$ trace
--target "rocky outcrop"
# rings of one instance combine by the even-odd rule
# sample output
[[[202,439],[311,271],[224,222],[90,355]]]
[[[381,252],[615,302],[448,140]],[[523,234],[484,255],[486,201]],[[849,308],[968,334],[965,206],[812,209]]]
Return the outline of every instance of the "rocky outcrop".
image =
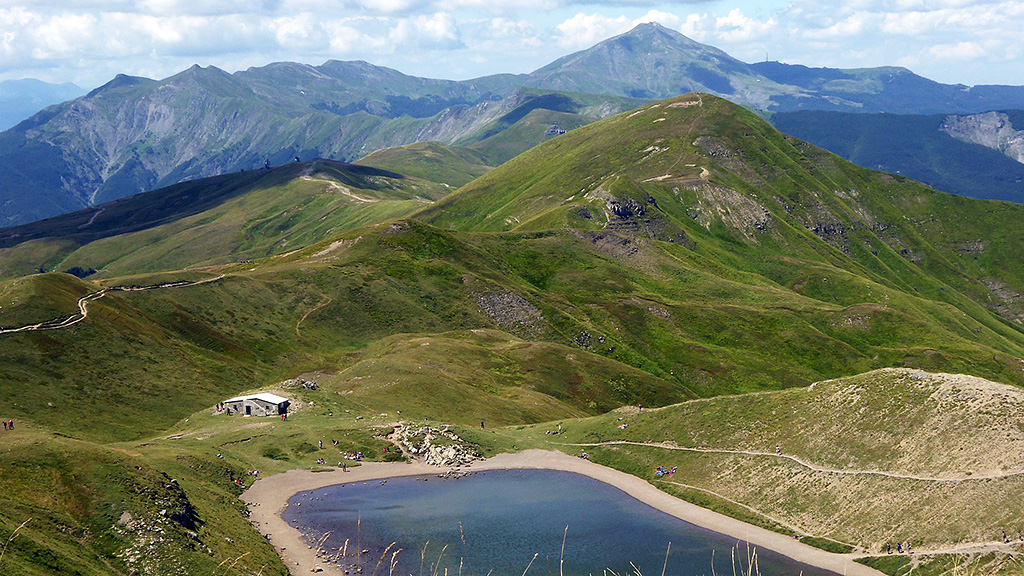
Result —
[[[439,428],[429,426],[413,427],[400,423],[395,428],[389,439],[400,447],[404,453],[416,458],[421,458],[429,465],[439,467],[450,467],[468,464],[483,457],[474,446],[466,442],[444,425]]]
[[[481,310],[504,331],[526,339],[536,339],[542,336],[545,330],[546,323],[541,310],[519,295],[511,291],[505,290],[482,293],[474,293],[474,297]]]
[[[961,116],[952,115],[947,117],[941,126],[941,130],[956,139],[984,146],[1001,152],[1018,162],[1024,163],[1024,130],[1016,130],[1012,124],[1008,115],[1000,112],[986,112],[986,113]]]

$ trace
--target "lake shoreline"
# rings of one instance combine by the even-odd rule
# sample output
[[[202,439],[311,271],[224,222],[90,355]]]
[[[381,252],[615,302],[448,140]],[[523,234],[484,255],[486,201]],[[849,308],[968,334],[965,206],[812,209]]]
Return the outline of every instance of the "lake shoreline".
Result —
[[[475,471],[517,469],[546,469],[577,473],[616,487],[639,501],[692,524],[747,542],[752,546],[768,549],[803,563],[847,576],[882,576],[881,572],[855,562],[853,556],[827,552],[804,544],[793,538],[767,530],[692,504],[659,490],[645,480],[580,458],[553,451],[528,450],[512,454],[502,454],[462,467],[462,471]],[[342,574],[341,570],[320,559],[298,530],[281,518],[290,498],[300,492],[341,484],[406,476],[442,474],[447,470],[420,463],[382,463],[370,462],[343,472],[339,469],[317,472],[304,469],[294,470],[260,479],[240,496],[250,508],[252,524],[270,540],[293,575],[308,574],[322,570],[323,574]]]

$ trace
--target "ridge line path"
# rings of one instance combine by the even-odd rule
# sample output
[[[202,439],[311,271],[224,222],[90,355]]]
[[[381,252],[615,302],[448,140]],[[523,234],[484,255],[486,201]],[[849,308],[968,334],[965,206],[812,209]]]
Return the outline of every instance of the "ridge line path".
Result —
[[[671,442],[640,442],[620,440],[611,440],[595,443],[562,444],[568,446],[591,447],[598,447],[610,445],[627,445],[642,446],[673,450],[699,453],[744,455],[762,457],[771,457],[791,461],[813,471],[841,475],[871,475],[899,479],[940,483],[955,483],[1009,478],[1017,476],[1024,476],[1024,470],[1003,473],[972,476],[948,477],[931,477],[876,470],[841,469],[818,466],[796,457],[779,453],[724,449],[684,447]]]
[[[69,327],[86,319],[88,315],[88,303],[99,299],[112,292],[144,291],[192,286],[210,283],[218,281],[225,277],[225,273],[216,277],[197,281],[183,281],[169,282],[145,286],[117,286],[105,288],[82,297],[77,301],[79,312],[63,319],[59,318],[48,320],[39,323],[13,328],[0,328],[0,335],[13,333],[33,331],[54,330]]]

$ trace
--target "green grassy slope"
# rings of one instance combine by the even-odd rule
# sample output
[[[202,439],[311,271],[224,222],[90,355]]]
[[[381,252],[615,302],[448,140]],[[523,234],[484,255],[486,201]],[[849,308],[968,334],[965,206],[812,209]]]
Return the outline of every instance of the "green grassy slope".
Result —
[[[549,131],[555,127],[568,131],[590,123],[615,113],[636,108],[647,101],[641,99],[587,94],[540,91],[525,91],[520,104],[473,133],[457,141],[458,145],[479,153],[491,165],[496,166],[558,134]]]
[[[255,258],[297,248],[352,228],[407,214],[446,194],[448,187],[380,169],[322,160],[292,164],[271,170],[253,171],[184,183],[91,209],[0,231],[0,277],[12,277],[41,270],[96,269],[101,277],[133,273],[172,270]]]
[[[797,291],[752,274],[713,266],[679,246],[605,233],[567,231],[514,235],[479,235],[445,231],[412,221],[397,221],[359,230],[268,260],[185,275],[191,279],[227,274],[223,279],[202,285],[138,292],[114,292],[90,304],[90,318],[66,329],[3,335],[0,385],[11,395],[14,414],[70,433],[103,439],[135,437],[156,431],[226,394],[314,369],[343,370],[361,361],[377,341],[399,333],[424,335],[488,328],[601,356],[585,362],[586,370],[603,370],[615,364],[628,385],[602,377],[605,386],[625,388],[621,397],[598,391],[574,407],[607,407],[640,399],[656,405],[694,394],[707,395],[793,386],[879,367],[902,365],[971,373],[1020,385],[1019,357],[1024,356],[1020,334],[978,306],[958,308],[866,280],[837,268],[802,266],[806,284]],[[32,276],[30,281],[66,284],[63,316],[77,311],[73,297],[87,284],[67,275]],[[17,306],[0,308],[0,325],[11,326],[32,316]],[[124,278],[116,284],[149,284],[183,277],[177,273],[145,278]],[[548,353],[563,381],[572,381],[577,370]],[[116,413],[118,419],[99,430],[79,415],[105,418]],[[640,386],[635,369],[672,385]],[[445,344],[441,357],[471,355],[467,349]],[[504,375],[504,386],[529,382],[519,371]],[[163,399],[184,390],[189,396],[168,407]],[[873,300],[856,302],[849,292],[854,287]],[[389,363],[376,363],[380,379],[390,372]],[[467,373],[450,382],[476,382],[480,379]],[[29,380],[40,384],[25,392],[20,386]],[[493,352],[479,357],[485,371]],[[829,295],[835,285],[841,297]]]
[[[970,377],[905,370],[885,370],[815,384],[810,388],[692,401],[662,409],[622,411],[563,425],[563,434],[554,441],[542,434],[543,424],[507,432],[519,445],[542,445],[572,452],[589,451],[596,462],[611,465],[648,479],[664,490],[783,531],[844,542],[870,553],[884,553],[886,543],[911,541],[920,553],[947,548],[961,542],[999,542],[1003,530],[1015,537],[1024,527],[1024,521],[1012,502],[1024,491],[1021,427],[1024,423],[1024,396],[1020,389]],[[658,465],[679,467],[671,478],[653,475]]]
[[[428,181],[447,185],[457,189],[490,170],[491,166],[477,153],[466,149],[446,145],[439,142],[422,142],[403,146],[383,149],[371,153],[358,160],[358,164],[388,170]]]
[[[568,228],[618,230],[686,247],[686,255],[757,276],[810,297],[843,306],[886,303],[887,296],[872,285],[951,305],[1004,334],[1008,327],[991,322],[978,308],[982,305],[1010,320],[1016,333],[1023,302],[1015,296],[1024,286],[1024,272],[1013,254],[1022,239],[1017,222],[1024,214],[1019,205],[971,200],[932,191],[914,182],[857,168],[826,152],[780,134],[755,115],[716,97],[691,95],[650,106],[581,128],[521,155],[419,213],[418,217],[441,226],[474,231],[520,231]]]
[[[719,398],[646,413],[627,429],[662,439],[735,445],[752,434],[768,444],[792,428],[786,449],[831,466],[881,466],[938,474],[961,471],[989,453],[973,448],[941,470],[935,461],[876,449],[908,438],[914,445],[945,440],[924,434],[948,422],[913,409],[923,402],[912,383],[879,380],[863,417],[824,385],[799,389],[812,382],[893,366],[971,374],[1023,386],[1024,333],[1020,326],[1019,206],[948,196],[890,176],[867,172],[776,131],[755,116],[710,96],[686,96],[571,131],[497,168],[421,212],[421,219],[394,219],[389,206],[420,206],[445,192],[422,181],[324,166],[301,177],[233,196],[205,210],[130,233],[97,239],[64,258],[64,264],[103,268],[85,281],[66,274],[30,275],[0,282],[0,327],[22,326],[77,313],[77,299],[102,288],[209,279],[205,284],[113,292],[89,304],[89,317],[64,329],[0,334],[0,415],[23,424],[0,451],[0,539],[30,517],[23,540],[1,568],[24,572],[130,573],[152,556],[158,572],[284,573],[266,544],[258,544],[234,500],[237,479],[250,469],[278,471],[337,456],[316,443],[329,438],[383,459],[381,434],[394,416],[459,424],[486,451],[537,444],[532,438],[492,432],[492,428],[597,416],[566,427],[579,440],[616,437],[621,414],[599,415],[617,406],[664,406],[699,396]],[[731,460],[686,458],[691,480],[678,492],[746,519],[752,490],[784,486],[793,472],[784,461],[756,467],[726,484],[727,496],[709,496],[698,478],[721,476],[747,461],[734,454]],[[836,482],[823,489],[770,494],[787,530],[844,498],[903,488],[904,484]],[[287,422],[217,417],[208,412],[215,403],[243,391],[269,389],[289,394],[301,409]],[[155,550],[160,543],[122,515],[160,523],[153,499],[196,511],[165,524],[167,554],[126,556],[126,550]],[[642,474],[665,456],[655,447],[595,449],[602,461]],[[866,511],[850,506],[848,530],[814,523],[813,535],[878,547],[855,528],[875,526]],[[921,532],[928,519],[919,515],[886,537],[954,538],[958,533]],[[814,439],[842,435],[837,422],[860,416],[864,423],[834,450]],[[768,408],[808,412],[783,418],[756,434]],[[999,480],[1000,494],[1019,495],[1017,480]],[[746,479],[761,472],[778,483],[765,487]],[[804,492],[813,494],[813,511],[792,501]],[[942,508],[936,492],[912,501]],[[884,404],[886,388],[898,391],[896,405]],[[318,381],[318,391],[294,386],[300,380]],[[950,417],[966,424],[969,416],[953,410]],[[200,261],[219,265],[177,270]],[[1006,445],[989,435],[999,454]],[[60,538],[45,536],[64,525]]]

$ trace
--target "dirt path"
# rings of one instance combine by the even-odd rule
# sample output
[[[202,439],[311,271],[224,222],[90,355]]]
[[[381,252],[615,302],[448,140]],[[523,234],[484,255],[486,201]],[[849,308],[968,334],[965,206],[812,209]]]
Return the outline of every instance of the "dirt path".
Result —
[[[330,189],[359,202],[368,203],[374,203],[379,201],[378,199],[361,197],[353,193],[350,189],[335,181],[320,178],[316,178],[310,175],[303,175],[301,179],[314,182],[322,182]]]
[[[94,214],[91,217],[88,222],[79,226],[78,229],[84,229],[93,224],[97,217],[106,210],[103,208],[98,208]]]
[[[798,534],[811,535],[811,532],[805,528],[791,523],[785,520],[770,515],[761,510],[752,507],[708,489],[675,481],[663,480],[655,480],[655,483],[668,484],[694,490],[708,494],[728,502],[736,506],[747,510],[774,523],[787,528],[793,532]]]
[[[296,322],[295,331],[297,337],[301,337],[300,326],[307,318],[310,314],[332,302],[332,299],[326,295],[322,295],[322,299],[318,304],[306,311],[300,319]]]
[[[515,454],[503,454],[472,464],[470,471],[509,469],[549,469],[578,473],[617,487],[641,502],[688,522],[749,543],[753,546],[772,550],[798,561],[846,576],[881,576],[880,572],[854,561],[857,556],[830,553],[804,544],[789,536],[769,531],[691,504],[662,491],[643,479],[576,457],[553,451],[529,450]],[[422,464],[388,463],[367,463],[348,471],[312,472],[308,470],[295,470],[260,479],[241,496],[251,510],[251,520],[258,530],[269,537],[293,575],[306,574],[322,570],[326,574],[341,574],[332,565],[318,557],[316,552],[297,529],[285,522],[281,516],[288,505],[288,499],[300,492],[338,484],[402,476],[440,473],[445,471]]]
[[[978,475],[950,477],[933,477],[874,470],[850,469],[838,469],[814,465],[797,457],[779,453],[724,449],[682,447],[670,442],[605,441],[596,443],[562,444],[566,446],[587,447],[597,447],[613,445],[631,445],[697,453],[739,455],[744,455],[756,457],[768,457],[791,461],[812,471],[840,475],[867,475],[934,483],[958,483],[1010,478],[1024,475],[1024,471],[1014,471],[997,474]]]
[[[79,313],[63,318],[52,319],[35,324],[12,328],[0,328],[0,335],[4,334],[33,331],[55,330],[68,327],[85,320],[88,316],[88,303],[101,298],[112,292],[119,292],[142,291],[193,286],[215,282],[226,276],[222,274],[217,277],[198,281],[178,281],[146,286],[120,286],[105,288],[80,298],[77,303],[79,309]]]

